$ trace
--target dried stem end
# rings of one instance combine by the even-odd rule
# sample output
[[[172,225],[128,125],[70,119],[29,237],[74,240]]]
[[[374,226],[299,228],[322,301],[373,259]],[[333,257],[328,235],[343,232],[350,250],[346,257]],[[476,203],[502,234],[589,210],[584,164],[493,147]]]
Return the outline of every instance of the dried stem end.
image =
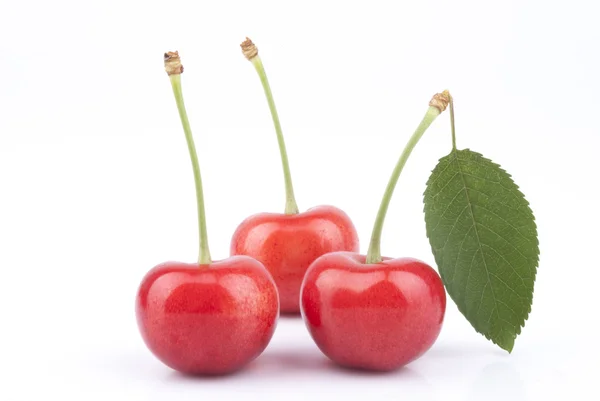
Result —
[[[438,108],[440,111],[440,113],[444,111],[447,107],[449,103],[451,98],[450,94],[448,90],[445,90],[441,93],[439,93],[435,94],[429,103],[429,106]]]
[[[256,46],[252,41],[252,40],[247,37],[246,36],[246,40],[240,44],[240,46],[245,57],[249,60],[251,60],[258,55],[258,50]]]
[[[166,52],[164,55],[164,63],[166,72],[169,76],[183,73],[184,69],[181,63],[180,57],[177,50],[173,52]]]

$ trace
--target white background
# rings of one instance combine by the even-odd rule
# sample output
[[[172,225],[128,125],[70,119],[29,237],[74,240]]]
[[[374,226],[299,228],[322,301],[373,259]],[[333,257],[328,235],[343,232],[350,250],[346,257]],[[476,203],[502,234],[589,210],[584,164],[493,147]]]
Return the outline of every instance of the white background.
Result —
[[[93,400],[138,400],[307,399],[479,400],[596,399],[599,368],[598,323],[598,168],[600,95],[598,6],[592,1],[529,1],[293,2],[2,1],[0,10],[0,399],[10,401],[56,399]],[[364,253],[377,207],[392,168],[407,139],[425,113],[430,96],[448,87],[455,99],[459,147],[477,150],[505,167],[524,191],[537,217],[541,254],[532,313],[510,356],[478,335],[450,301],[440,339],[424,357],[397,372],[383,375],[351,373],[336,369],[321,355],[299,319],[283,319],[266,353],[240,374],[215,380],[185,378],[160,364],[144,347],[135,323],[133,305],[137,285],[147,270],[165,260],[194,261],[197,241],[194,190],[188,154],[162,57],[165,50],[179,50],[184,64],[183,89],[198,148],[204,181],[211,251],[215,259],[227,258],[230,237],[237,224],[248,215],[263,211],[283,212],[284,192],[275,135],[258,77],[238,47],[247,34],[258,45],[274,92],[286,139],[300,209],[331,203],[345,210],[356,224]],[[448,112],[435,122],[415,150],[400,181],[385,225],[382,252],[389,256],[413,256],[434,264],[424,229],[421,197],[430,169],[451,149]]]

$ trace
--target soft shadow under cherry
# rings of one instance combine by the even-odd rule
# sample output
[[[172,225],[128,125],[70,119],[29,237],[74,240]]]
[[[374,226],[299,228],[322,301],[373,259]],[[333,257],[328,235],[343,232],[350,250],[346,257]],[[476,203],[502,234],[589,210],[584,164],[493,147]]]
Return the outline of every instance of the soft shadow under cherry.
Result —
[[[167,377],[166,381],[183,382],[221,381],[234,380],[239,376],[243,375],[246,369],[243,368],[234,372],[223,374],[209,374],[199,375],[184,373],[177,371],[173,370],[169,373]]]
[[[293,374],[301,371],[312,372],[329,370],[333,364],[323,355],[315,351],[303,349],[279,349],[268,351],[255,360],[248,368],[255,372],[268,372],[271,374]]]
[[[340,366],[336,364],[332,363],[333,368],[347,375],[359,376],[368,377],[381,377],[394,376],[410,378],[411,377],[421,377],[416,372],[408,367],[404,366],[398,369],[389,371],[379,371],[359,368]]]
[[[484,357],[489,356],[498,357],[509,355],[506,352],[496,347],[484,346],[474,346],[466,344],[462,345],[452,344],[440,344],[433,347],[428,351],[427,356],[428,358],[437,359],[452,359],[470,357]]]

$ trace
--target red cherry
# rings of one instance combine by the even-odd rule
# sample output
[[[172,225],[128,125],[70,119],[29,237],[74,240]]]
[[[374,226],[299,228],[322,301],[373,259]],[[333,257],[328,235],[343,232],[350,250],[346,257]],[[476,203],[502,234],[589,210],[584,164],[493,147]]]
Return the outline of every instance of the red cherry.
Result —
[[[438,273],[428,265],[418,260],[409,258],[384,258],[380,263],[366,264],[366,256],[348,252],[338,252],[321,256],[310,266],[303,281],[301,293],[301,311],[306,325],[314,341],[325,355],[338,364],[348,367],[384,371],[393,370],[409,363],[425,353],[433,344],[440,333],[445,314],[446,298],[444,287]]]
[[[425,353],[433,344],[440,333],[445,313],[446,299],[444,286],[438,274],[428,265],[415,259],[407,258],[392,259],[382,258],[380,249],[383,224],[397,181],[413,149],[429,126],[451,101],[449,93],[445,91],[434,96],[422,121],[408,141],[395,166],[383,196],[374,224],[367,256],[349,252],[337,252],[324,255],[315,260],[307,270],[301,289],[301,313],[310,334],[322,352],[335,362],[343,366],[383,371],[395,369],[409,363]]]
[[[244,56],[251,62],[260,78],[271,113],[278,142],[284,176],[286,199],[284,214],[268,213],[257,214],[249,217],[241,223],[232,237],[230,251],[231,255],[244,254],[255,258],[263,263],[275,279],[279,291],[282,313],[300,313],[299,302],[300,288],[305,271],[316,258],[326,253],[336,251],[359,251],[359,244],[357,232],[349,217],[341,210],[332,206],[318,206],[300,214],[295,198],[286,147],[277,111],[267,76],[256,46],[248,37],[241,46]]]
[[[291,214],[262,213],[251,216],[241,223],[234,234],[231,243],[230,255],[248,255],[262,262],[274,278],[278,288],[282,313],[300,313],[299,305],[300,287],[305,273],[311,263],[323,254],[336,251],[349,251],[358,252],[359,248],[358,235],[350,218],[341,210],[332,206],[319,206],[310,209],[303,213]]]
[[[268,344],[274,332],[279,312],[278,294],[272,278],[260,262],[246,256],[238,256],[204,265],[175,262],[169,262],[156,266],[144,277],[138,291],[136,301],[136,311],[138,326],[145,342],[154,355],[166,365],[180,372],[191,374],[224,374],[238,370],[261,354]]]
[[[261,354],[272,338],[279,313],[279,300],[275,282],[262,263],[247,256],[237,256],[214,262],[210,255],[205,214],[203,189],[198,158],[182,95],[181,76],[183,69],[178,52],[167,52],[164,56],[165,69],[170,80],[187,144],[192,166],[196,191],[199,243],[198,263],[167,262],[153,268],[143,279],[137,293],[136,304],[137,323],[142,337],[150,351],[166,365],[178,371],[190,374],[224,374],[238,370]]]

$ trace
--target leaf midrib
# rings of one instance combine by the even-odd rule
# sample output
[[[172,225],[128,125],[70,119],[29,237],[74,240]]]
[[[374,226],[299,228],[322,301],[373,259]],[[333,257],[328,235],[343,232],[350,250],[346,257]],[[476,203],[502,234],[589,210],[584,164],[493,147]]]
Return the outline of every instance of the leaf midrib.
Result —
[[[486,273],[487,281],[486,286],[489,285],[493,300],[494,308],[490,315],[497,314],[498,308],[498,304],[493,287],[493,285],[490,277],[490,273],[487,264],[481,241],[474,216],[473,210],[468,192],[468,190],[465,179],[462,172],[461,167],[458,156],[458,149],[453,149],[452,153],[453,153],[455,162],[456,162],[463,186],[469,209],[473,226],[477,240],[478,249],[482,256],[484,266]],[[485,294],[485,286],[482,292],[482,298],[479,305],[483,302],[483,298]],[[472,269],[472,264],[469,269],[468,277],[469,277]],[[465,285],[466,287],[468,284],[468,279]]]

